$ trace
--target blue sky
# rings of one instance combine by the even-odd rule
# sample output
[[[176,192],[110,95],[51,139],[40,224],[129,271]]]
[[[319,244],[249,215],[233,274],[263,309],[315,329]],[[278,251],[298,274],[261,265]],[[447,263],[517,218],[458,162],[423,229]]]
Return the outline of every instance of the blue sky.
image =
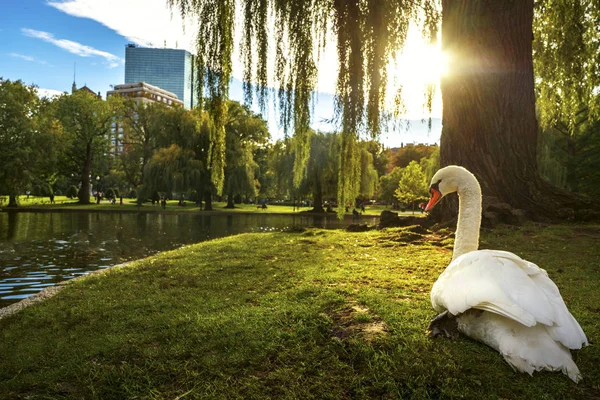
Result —
[[[166,0],[4,0],[0,17],[0,77],[13,80],[21,79],[24,83],[37,85],[41,92],[55,93],[71,90],[75,66],[77,87],[85,85],[105,96],[111,85],[124,83],[124,48],[128,43],[156,47],[182,48],[193,51],[194,21],[182,21],[176,12],[173,16],[166,6]],[[382,140],[387,146],[397,146],[402,142],[421,142],[430,143],[438,141],[441,127],[439,118],[433,119],[434,125],[432,132],[428,132],[426,125],[419,122],[420,116],[411,115],[411,128],[407,131],[384,134]],[[319,95],[315,109],[314,128],[328,130],[333,128],[320,122],[333,116],[333,103],[331,94],[324,93]],[[323,63],[330,63],[320,71],[328,71],[319,77],[319,88],[325,92],[332,92],[337,68],[330,67],[336,54],[324,57]],[[274,112],[272,109],[267,117],[272,135],[277,138],[282,135],[277,126]],[[232,85],[231,97],[241,101],[241,83],[236,79]],[[241,69],[235,67],[240,62],[234,56],[234,76],[241,76]]]

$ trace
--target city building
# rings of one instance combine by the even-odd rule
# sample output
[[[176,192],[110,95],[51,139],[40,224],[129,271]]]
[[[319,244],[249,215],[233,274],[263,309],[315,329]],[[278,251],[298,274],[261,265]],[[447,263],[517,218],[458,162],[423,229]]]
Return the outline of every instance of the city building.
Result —
[[[95,96],[99,99],[102,99],[101,93],[99,92],[95,92],[85,85],[82,87],[78,89],[76,85],[75,80],[72,85],[72,89],[71,92],[72,94],[76,92],[77,91],[83,91]]]
[[[194,61],[194,56],[186,50],[176,49],[146,48],[137,46],[133,44],[128,44],[125,50],[125,84],[132,84],[140,82],[144,82],[175,94],[178,99],[182,101],[185,108],[190,109],[197,105],[196,92],[196,77]]]
[[[131,98],[138,104],[144,104],[158,102],[171,106],[183,106],[183,102],[175,94],[168,91],[144,82],[136,82],[138,83],[115,85],[113,90],[107,92],[107,99],[112,96],[118,95]],[[111,144],[112,154],[120,154],[124,149],[124,145],[127,135],[126,128],[121,124],[116,121],[112,123],[110,140]]]
[[[131,98],[139,104],[142,103],[161,102],[170,105],[178,105],[183,106],[184,104],[178,97],[176,94],[145,82],[138,82],[136,83],[115,85],[113,90],[107,92],[107,98],[115,95],[119,95]]]

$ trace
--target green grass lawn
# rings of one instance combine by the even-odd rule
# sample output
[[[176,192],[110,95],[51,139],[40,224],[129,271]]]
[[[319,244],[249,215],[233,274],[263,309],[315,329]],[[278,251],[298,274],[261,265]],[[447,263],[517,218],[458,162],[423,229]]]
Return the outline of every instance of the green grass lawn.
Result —
[[[128,211],[139,210],[135,199],[123,199],[123,204],[111,204],[108,200],[104,200],[99,204],[82,205],[78,204],[76,199],[71,199],[64,196],[55,196],[55,203],[51,205],[48,197],[22,196],[19,199],[20,208],[85,210],[94,211]],[[309,211],[313,208],[307,207],[296,207],[274,204],[269,204],[267,208],[263,209],[253,204],[236,204],[234,209],[225,209],[226,202],[213,202],[213,211],[232,213],[277,213],[292,214]],[[192,202],[187,201],[184,207],[178,206],[178,200],[168,200],[165,210],[157,204],[153,206],[151,203],[145,203],[140,209],[145,212],[163,212],[194,213],[203,212]],[[414,215],[411,211],[400,212],[389,207],[378,205],[367,205],[363,215],[372,216],[379,216],[383,210],[389,210],[397,212],[401,215]],[[0,207],[6,206],[8,198],[0,199]],[[414,216],[422,216],[425,214],[415,211]]]
[[[464,337],[455,341],[426,338],[425,329],[435,314],[429,302],[430,287],[450,260],[452,240],[446,232],[423,235],[401,228],[355,233],[311,229],[302,233],[245,234],[184,247],[71,283],[55,297],[0,321],[0,398],[55,399],[225,399],[460,398],[549,399],[576,398],[600,398],[600,350],[597,345],[600,332],[600,225],[572,225],[546,226],[530,224],[520,228],[504,227],[482,233],[482,248],[508,249],[544,267],[559,287],[567,305],[582,326],[592,345],[579,352],[575,359],[585,379],[577,385],[560,373],[534,373],[533,377],[513,371],[494,350]]]

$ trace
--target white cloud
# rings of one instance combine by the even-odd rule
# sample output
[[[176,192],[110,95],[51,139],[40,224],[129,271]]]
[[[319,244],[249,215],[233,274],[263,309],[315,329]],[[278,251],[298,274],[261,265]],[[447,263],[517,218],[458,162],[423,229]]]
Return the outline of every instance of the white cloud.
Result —
[[[9,55],[9,56],[22,59],[31,62],[35,62],[46,65],[48,64],[47,62],[43,60],[39,60],[34,57],[17,53],[12,52],[7,54]]]
[[[72,16],[91,19],[100,23],[113,30],[128,40],[141,46],[156,47],[164,47],[166,42],[167,47],[172,48],[176,47],[192,51],[194,47],[194,40],[197,25],[190,19],[184,21],[176,10],[172,13],[168,7],[165,0],[105,0],[101,1],[95,0],[47,0],[48,5]]]
[[[57,39],[51,33],[25,28],[20,29],[24,35],[42,40],[52,44],[69,52],[83,57],[91,57],[96,56],[104,58],[109,68],[117,67],[121,61],[119,57],[108,52],[102,51],[80,43],[65,39]]]
[[[60,96],[64,92],[57,90],[40,88],[36,88],[38,97],[43,98],[45,97],[50,98],[56,96]]]
[[[35,61],[34,57],[32,57],[16,53],[9,53],[8,55],[12,57],[19,58],[23,59],[27,61],[33,62]]]

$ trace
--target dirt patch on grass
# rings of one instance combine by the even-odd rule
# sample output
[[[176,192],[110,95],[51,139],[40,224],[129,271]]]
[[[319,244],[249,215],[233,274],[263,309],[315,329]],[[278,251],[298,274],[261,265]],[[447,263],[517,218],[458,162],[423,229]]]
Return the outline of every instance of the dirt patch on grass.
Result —
[[[371,342],[379,338],[385,337],[388,333],[388,328],[384,321],[376,314],[371,311],[367,307],[355,304],[338,311],[334,312],[331,316],[333,320],[332,336],[344,341],[352,342],[361,340]]]

